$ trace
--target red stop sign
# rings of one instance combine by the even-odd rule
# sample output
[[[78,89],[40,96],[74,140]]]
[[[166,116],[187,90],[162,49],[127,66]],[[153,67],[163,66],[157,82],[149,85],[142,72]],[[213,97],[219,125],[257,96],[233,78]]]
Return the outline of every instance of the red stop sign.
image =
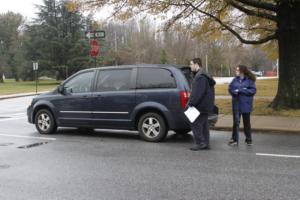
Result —
[[[90,55],[93,57],[94,57],[98,56],[100,47],[98,41],[96,40],[91,40],[90,43],[90,47],[91,47],[90,51]]]

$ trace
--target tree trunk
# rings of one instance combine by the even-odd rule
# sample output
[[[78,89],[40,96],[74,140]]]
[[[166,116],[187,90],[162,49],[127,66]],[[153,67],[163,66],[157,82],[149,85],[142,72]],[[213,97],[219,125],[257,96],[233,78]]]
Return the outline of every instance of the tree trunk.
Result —
[[[278,91],[276,96],[271,105],[274,109],[287,108],[293,108],[300,109],[300,2],[291,0],[283,0],[279,3],[278,18],[278,31],[279,61],[279,76]]]

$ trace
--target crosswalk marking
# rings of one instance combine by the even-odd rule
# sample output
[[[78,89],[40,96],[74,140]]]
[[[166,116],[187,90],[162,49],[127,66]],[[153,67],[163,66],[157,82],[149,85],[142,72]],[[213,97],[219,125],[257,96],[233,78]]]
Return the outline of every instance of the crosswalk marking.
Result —
[[[288,155],[276,154],[272,154],[260,153],[256,153],[256,155],[261,156],[277,157],[292,158],[300,158],[300,156],[298,155]]]
[[[22,119],[26,119],[28,117],[25,116],[23,117],[18,117],[8,118],[0,119],[0,122],[6,121],[10,121]]]
[[[5,137],[11,137],[20,138],[31,139],[46,140],[54,141],[57,139],[55,138],[40,137],[27,136],[17,135],[4,134],[0,134],[0,136]]]
[[[27,116],[25,112],[20,112],[22,113],[10,113],[0,114],[0,122],[6,121],[10,121],[15,120],[23,119],[27,118]]]

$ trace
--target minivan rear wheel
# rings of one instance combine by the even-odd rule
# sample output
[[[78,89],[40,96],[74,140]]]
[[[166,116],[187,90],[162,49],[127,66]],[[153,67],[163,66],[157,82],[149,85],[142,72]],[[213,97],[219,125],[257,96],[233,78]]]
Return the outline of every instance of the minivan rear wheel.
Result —
[[[167,127],[165,121],[162,116],[156,113],[150,112],[151,113],[147,113],[141,116],[138,123],[138,127],[139,135],[145,140],[151,142],[158,142],[162,140],[166,137],[167,133]]]
[[[42,109],[38,111],[35,116],[35,125],[40,134],[52,134],[56,132],[57,128],[54,118],[51,112],[47,109]]]

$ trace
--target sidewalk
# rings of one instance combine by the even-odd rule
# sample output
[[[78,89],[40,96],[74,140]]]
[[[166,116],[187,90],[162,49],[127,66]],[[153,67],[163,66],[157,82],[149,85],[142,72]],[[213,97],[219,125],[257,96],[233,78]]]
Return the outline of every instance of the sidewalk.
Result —
[[[291,133],[296,133],[300,134],[300,118],[298,117],[289,117],[267,116],[259,116],[251,115],[251,123],[252,131],[257,132],[270,132]],[[224,130],[231,131],[233,122],[232,115],[224,115],[220,114],[218,120],[217,124],[211,129],[218,130]],[[243,124],[241,119],[240,127],[243,128]]]
[[[4,95],[0,95],[0,100],[8,99],[13,98],[24,97],[29,96],[33,96],[38,95],[42,93],[43,93],[45,92],[41,92],[35,93],[36,92],[33,92],[29,93],[22,93],[18,94]]]
[[[296,133],[300,134],[300,118],[298,117],[289,117],[267,116],[256,116],[252,115],[251,118],[251,122],[252,130],[258,132],[270,132],[291,133]],[[232,123],[233,125],[232,116],[230,115],[224,115],[220,114],[218,118],[218,122],[216,124],[212,129],[217,130],[222,130],[231,131],[232,129]],[[29,96],[33,96],[37,94],[34,91],[33,93],[11,94],[13,95],[0,95],[0,101],[6,99],[20,97]],[[241,129],[243,126],[242,120],[241,119]],[[44,92],[42,92],[38,93],[39,94]]]

